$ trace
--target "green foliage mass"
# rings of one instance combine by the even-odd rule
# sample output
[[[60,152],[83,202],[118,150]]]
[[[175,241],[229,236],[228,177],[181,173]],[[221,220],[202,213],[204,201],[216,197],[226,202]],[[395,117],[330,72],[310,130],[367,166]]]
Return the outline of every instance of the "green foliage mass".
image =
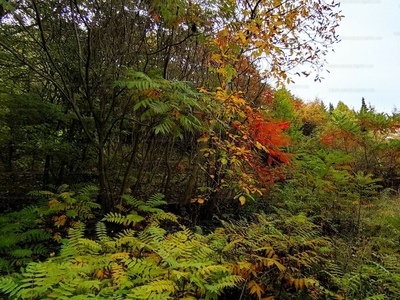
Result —
[[[232,274],[228,267],[220,264],[217,255],[208,245],[208,239],[176,223],[174,216],[159,209],[155,211],[156,206],[163,204],[162,195],[157,194],[144,204],[130,198],[130,202],[137,205],[137,212],[145,214],[151,213],[145,228],[137,231],[134,225],[144,219],[132,218],[133,213],[124,215],[118,214],[107,215],[103,220],[108,223],[122,224],[127,228],[113,236],[108,235],[105,223],[99,221],[96,226],[97,235],[95,239],[84,238],[85,225],[79,222],[70,229],[68,239],[64,240],[59,255],[42,262],[28,264],[18,276],[3,277],[0,282],[0,289],[11,299],[39,298],[76,299],[90,298],[103,299],[115,298],[128,299],[168,299],[172,297],[182,299],[216,299],[224,289],[232,287],[243,281],[242,277]],[[167,220],[176,224],[176,230],[169,232],[159,224]]]
[[[30,206],[18,212],[12,212],[0,215],[0,252],[1,256],[0,261],[0,274],[6,274],[16,270],[30,262],[39,260],[45,258],[49,253],[49,242],[52,238],[51,234],[40,228],[39,218],[39,214],[36,206]]]
[[[256,214],[251,220],[229,221],[220,220],[221,226],[205,236],[199,228],[194,231],[180,224],[181,220],[175,215],[160,208],[166,204],[163,194],[155,194],[146,201],[140,200],[125,194],[121,212],[107,214],[95,226],[95,233],[88,236],[87,227],[79,220],[69,230],[68,237],[61,241],[60,250],[46,259],[25,261],[23,257],[33,255],[16,248],[10,251],[18,264],[23,265],[19,272],[10,272],[0,280],[0,291],[9,299],[45,298],[108,299],[112,297],[116,299],[217,299],[241,295],[242,299],[282,298],[289,299],[327,299],[333,297],[339,299],[373,299],[398,297],[400,270],[396,252],[399,246],[383,229],[398,220],[381,218],[379,226],[367,216],[362,220],[363,230],[370,232],[371,240],[358,239],[356,244],[346,244],[345,239],[333,239],[324,234],[324,226],[318,223],[320,216],[308,217],[304,214],[291,214],[288,209],[275,208],[268,215]],[[41,241],[41,230],[27,232],[25,243]],[[39,209],[26,209],[18,214],[31,214]],[[49,192],[33,192],[42,195],[55,195]],[[363,176],[367,184],[373,183],[369,177]],[[387,207],[381,205],[381,213],[387,213]],[[10,239],[20,235],[8,232]],[[391,198],[386,198],[388,206],[391,202]],[[88,193],[91,188],[83,188]]]

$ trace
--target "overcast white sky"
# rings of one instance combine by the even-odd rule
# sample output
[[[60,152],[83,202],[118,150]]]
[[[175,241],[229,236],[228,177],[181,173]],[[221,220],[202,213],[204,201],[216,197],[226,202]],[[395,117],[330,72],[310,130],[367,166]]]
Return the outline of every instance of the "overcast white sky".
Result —
[[[342,41],[333,46],[335,52],[331,52],[325,57],[328,63],[327,68],[331,73],[324,72],[320,75],[325,78],[321,83],[314,81],[313,73],[307,78],[293,77],[297,84],[287,86],[291,93],[305,101],[311,101],[317,98],[321,100],[327,105],[331,103],[335,105],[341,100],[352,109],[359,110],[361,106],[361,98],[364,97],[366,104],[370,104],[379,112],[391,113],[395,107],[400,111],[400,0],[343,0],[339,6],[344,16],[337,31]]]

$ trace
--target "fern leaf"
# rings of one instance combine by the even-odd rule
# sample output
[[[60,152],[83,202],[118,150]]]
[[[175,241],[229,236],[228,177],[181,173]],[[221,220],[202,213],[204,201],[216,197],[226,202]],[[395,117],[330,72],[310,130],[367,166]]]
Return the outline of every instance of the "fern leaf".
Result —
[[[32,255],[33,251],[30,249],[16,249],[10,252],[11,256],[16,257],[14,258],[30,257]]]
[[[146,108],[148,108],[153,100],[149,98],[145,98],[143,99],[134,105],[134,111],[136,111],[140,109],[141,107]],[[147,115],[142,114],[141,119],[143,121],[147,119],[147,117],[150,117],[152,112],[153,111],[149,110],[148,111]]]
[[[11,295],[16,293],[20,288],[19,284],[12,278],[10,277],[2,277],[4,278],[0,278],[0,291],[5,294],[9,294]]]
[[[165,135],[169,134],[173,132],[174,124],[172,120],[168,118],[163,118],[154,128],[155,135],[160,133],[164,135]]]
[[[130,291],[133,293],[128,294],[128,297],[130,297],[134,299],[150,299],[153,297],[152,294],[159,294],[157,295],[164,294],[164,296],[166,296],[172,294],[177,290],[177,286],[176,283],[171,280],[157,280],[146,285],[134,288]]]
[[[123,225],[127,226],[131,224],[139,222],[145,219],[141,216],[136,213],[138,212],[132,211],[128,216],[124,216],[119,213],[115,213],[111,212],[105,215],[105,216],[102,220],[102,221],[106,221]]]
[[[149,201],[146,201],[146,205],[150,206],[151,207],[158,207],[164,205],[168,204],[167,203],[164,199],[165,196],[164,195],[160,193],[157,193],[153,195],[147,200]]]
[[[102,246],[98,243],[95,241],[89,239],[83,238],[79,240],[79,243],[85,247],[87,249],[88,249],[90,254],[98,254],[101,250],[102,252]]]
[[[28,195],[36,197],[42,197],[49,198],[54,196],[54,193],[49,191],[30,191],[28,194]]]
[[[236,275],[229,275],[222,278],[220,278],[215,286],[220,292],[227,288],[235,287],[236,286],[240,283],[244,281],[244,278],[240,276]]]
[[[100,241],[101,242],[105,242],[110,240],[110,239],[107,234],[107,231],[106,226],[102,221],[101,223],[100,221],[96,223],[96,231],[97,237]]]
[[[139,91],[143,91],[149,89],[157,89],[159,86],[159,84],[153,81],[150,77],[145,74],[141,72],[133,71],[129,70],[131,71],[126,72],[127,80],[123,80],[115,82],[114,86],[125,87]]]
[[[124,194],[124,195],[121,197],[125,200],[127,204],[132,206],[137,207],[141,205],[144,205],[145,203],[144,201],[140,200],[138,200],[135,198],[133,196]]]
[[[51,234],[48,233],[40,229],[33,229],[29,230],[20,235],[20,241],[25,243],[42,241],[49,240],[53,239],[52,238]]]
[[[201,122],[195,117],[191,115],[185,116],[184,114],[180,114],[179,117],[179,121],[183,128],[187,131],[192,132],[196,131],[201,130],[202,126]]]
[[[155,226],[149,226],[145,231],[140,233],[139,236],[140,240],[146,243],[150,243],[154,241],[158,243],[159,243],[164,239],[166,231],[162,228]]]
[[[179,223],[178,218],[175,214],[171,213],[167,213],[163,212],[165,213],[161,213],[153,214],[151,217],[152,224],[156,226],[160,224],[161,221],[169,221],[175,223]]]
[[[169,111],[170,107],[169,105],[163,102],[159,101],[154,101],[150,103],[150,105],[151,109],[157,114],[164,114]]]
[[[365,300],[384,300],[388,299],[386,295],[384,294],[377,294],[379,295],[368,296],[370,297],[365,298]]]

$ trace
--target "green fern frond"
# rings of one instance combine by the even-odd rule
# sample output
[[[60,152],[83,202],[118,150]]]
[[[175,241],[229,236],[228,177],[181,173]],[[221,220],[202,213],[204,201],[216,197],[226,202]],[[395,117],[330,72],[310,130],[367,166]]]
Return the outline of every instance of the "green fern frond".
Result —
[[[144,243],[138,238],[134,236],[122,236],[117,238],[116,238],[114,242],[116,247],[120,248],[124,246],[128,247],[132,250],[137,249],[139,250],[144,248],[149,247],[149,245],[145,243]]]
[[[113,282],[114,285],[119,288],[129,288],[133,286],[133,282],[129,280],[129,277],[126,270],[122,264],[113,264],[111,267]]]
[[[8,236],[2,235],[0,239],[0,250],[7,249],[8,249],[14,246],[18,243],[19,239],[18,236],[14,236],[10,235]]]
[[[11,256],[15,258],[30,257],[33,253],[34,252],[30,249],[16,249],[9,252]]]
[[[114,86],[122,87],[126,87],[130,89],[136,90],[140,92],[149,89],[155,89],[159,88],[160,85],[156,82],[152,80],[149,76],[141,72],[139,72],[130,70],[126,72],[126,74],[127,79],[125,80],[115,81]]]
[[[36,205],[30,205],[28,206],[23,208],[19,213],[25,216],[37,216],[37,212],[38,208]]]
[[[170,295],[174,293],[177,289],[176,283],[170,280],[159,280],[150,283],[144,286],[140,286],[132,289],[128,295],[128,299],[170,299]],[[161,294],[161,298],[159,298],[160,296]]]
[[[160,243],[165,237],[166,232],[165,229],[155,226],[150,226],[144,231],[139,234],[139,238],[142,242],[150,244],[153,242],[155,242]]]
[[[135,223],[143,221],[145,218],[137,214],[138,213],[134,211],[129,214],[130,215],[124,216],[119,213],[115,213],[111,212],[107,214],[103,217],[102,221],[106,221],[123,225],[128,226]]]
[[[390,299],[384,294],[377,294],[379,295],[370,296],[364,299],[367,300],[385,300]]]
[[[164,117],[163,119],[159,121],[159,122],[154,128],[155,135],[160,133],[164,135],[170,134],[173,133],[173,129],[175,126],[174,122],[169,118],[168,117]]]
[[[31,249],[33,253],[33,254],[38,255],[47,255],[49,252],[49,250],[45,245],[41,244],[38,244],[31,246],[30,250]]]
[[[81,246],[80,241],[83,239],[85,226],[82,222],[77,222],[74,227],[69,230],[69,234],[68,235],[69,239],[67,240],[63,240],[63,245],[62,243],[60,255],[63,258],[68,259],[72,259],[80,254],[83,249],[82,244]]]
[[[149,103],[150,108],[154,111],[155,114],[163,114],[167,113],[170,109],[170,107],[168,104],[161,101],[153,101]]]
[[[9,273],[13,270],[12,269],[11,263],[9,259],[0,258],[0,272],[3,273]]]
[[[165,212],[163,210],[159,208],[153,207],[146,205],[142,205],[138,207],[139,210],[143,212],[146,212],[158,214]]]
[[[224,273],[228,274],[230,273],[226,266],[218,265],[210,265],[208,266],[207,266],[199,268],[198,272],[202,275],[206,275],[206,276],[219,273]]]
[[[392,255],[384,255],[383,257],[382,255],[383,266],[387,269],[393,272],[400,274],[400,257]]]
[[[168,204],[167,203],[164,199],[165,197],[164,195],[160,193],[155,193],[157,194],[153,194],[146,202],[146,206],[147,205],[154,208],[157,207],[164,205]]]
[[[100,221],[96,223],[96,231],[97,237],[101,243],[104,243],[110,240],[109,235],[108,237],[106,225],[102,222],[101,223]]]
[[[141,107],[146,108],[150,107],[150,106],[153,101],[153,99],[149,98],[144,98],[138,102],[134,105],[134,110],[136,111],[140,109]],[[141,115],[141,121],[143,121],[152,116],[153,114],[151,110],[147,110],[146,113]]]
[[[51,240],[52,238],[52,236],[48,233],[40,229],[31,229],[21,234],[19,238],[20,241],[25,243],[42,241]]]
[[[174,223],[179,223],[178,217],[174,214],[173,213],[169,213],[163,212],[165,213],[161,213],[153,214],[151,217],[151,221],[153,225],[158,226],[164,221],[168,221]]]
[[[149,283],[158,278],[163,278],[165,274],[169,271],[165,269],[160,265],[160,260],[153,258],[135,259],[137,258],[127,259],[126,258],[121,261],[126,267],[127,273],[132,281],[136,285],[143,285]]]
[[[240,276],[236,275],[229,275],[218,279],[217,284],[215,284],[215,288],[217,289],[219,293],[226,289],[227,288],[231,288],[236,286],[240,283],[244,281],[244,278]]]
[[[97,254],[102,251],[102,246],[98,243],[95,241],[89,239],[83,238],[79,240],[80,245],[84,246],[88,251],[88,253],[93,255],[96,254]]]
[[[86,195],[90,197],[90,198],[96,196],[98,194],[99,190],[100,189],[96,186],[92,185],[87,185],[80,189],[79,188],[78,195],[83,196],[81,195]]]
[[[329,260],[326,264],[325,270],[321,272],[327,273],[330,277],[337,277],[339,278],[344,276],[343,271],[343,269],[334,261]]]
[[[0,278],[0,291],[5,294],[10,296],[10,297],[14,295],[19,291],[21,287],[20,287],[19,283],[16,282],[15,278],[9,277],[2,277],[4,278]]]
[[[24,298],[42,298],[46,291],[50,289],[51,284],[46,282],[46,278],[48,275],[48,271],[46,263],[29,263],[26,267],[22,273],[23,279],[20,279],[21,285],[19,285],[20,290],[18,291],[17,296]]]
[[[42,191],[34,190],[36,191],[31,191],[27,194],[30,196],[38,197],[42,197],[48,199],[46,198],[50,198],[54,196],[54,193],[49,191]]]
[[[61,246],[60,254],[60,258],[65,259],[63,260],[72,259],[79,255],[79,253],[77,249],[67,240],[64,240],[62,245]]]
[[[139,200],[130,195],[124,194],[123,196],[122,194],[122,199],[124,199],[128,205],[136,207],[136,208],[141,205],[145,205],[145,202],[141,200]]]
[[[124,229],[124,230],[118,233],[117,232],[116,238],[118,239],[128,237],[134,237],[136,235],[136,231],[132,229]]]
[[[58,287],[53,288],[51,293],[49,293],[49,297],[51,298],[60,299],[70,299],[74,294],[76,290],[74,287],[69,285],[62,282],[60,282]]]
[[[69,231],[69,235],[68,233],[70,243],[73,244],[78,244],[79,242],[83,237],[84,236],[85,224],[81,222],[77,222]]]
[[[201,121],[196,118],[195,116],[191,115],[185,116],[187,115],[181,114],[180,114],[178,119],[183,128],[187,131],[191,132],[198,131],[202,129],[202,125]]]

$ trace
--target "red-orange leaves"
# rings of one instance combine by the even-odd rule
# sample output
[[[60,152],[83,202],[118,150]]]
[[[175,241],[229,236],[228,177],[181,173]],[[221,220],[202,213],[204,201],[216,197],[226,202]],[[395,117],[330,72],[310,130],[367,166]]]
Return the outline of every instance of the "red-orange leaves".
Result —
[[[278,124],[280,128],[280,129],[285,130],[290,128],[290,122],[288,121],[286,122],[282,122]]]
[[[254,174],[262,184],[275,181],[275,177],[282,178],[282,173],[280,167],[283,164],[289,164],[289,155],[281,150],[281,147],[286,146],[290,144],[290,137],[283,131],[290,128],[290,122],[276,122],[268,120],[261,114],[257,113],[248,114],[246,123],[239,126],[238,124],[233,124],[233,127],[237,129],[241,134],[243,136],[250,136],[246,141],[245,147],[248,151],[241,153],[240,155],[251,169]]]
[[[250,131],[251,137],[265,147],[269,148],[276,149],[281,146],[287,146],[289,143],[289,137],[281,131],[289,128],[289,122],[277,123],[268,121],[260,120],[255,120],[250,126]]]

